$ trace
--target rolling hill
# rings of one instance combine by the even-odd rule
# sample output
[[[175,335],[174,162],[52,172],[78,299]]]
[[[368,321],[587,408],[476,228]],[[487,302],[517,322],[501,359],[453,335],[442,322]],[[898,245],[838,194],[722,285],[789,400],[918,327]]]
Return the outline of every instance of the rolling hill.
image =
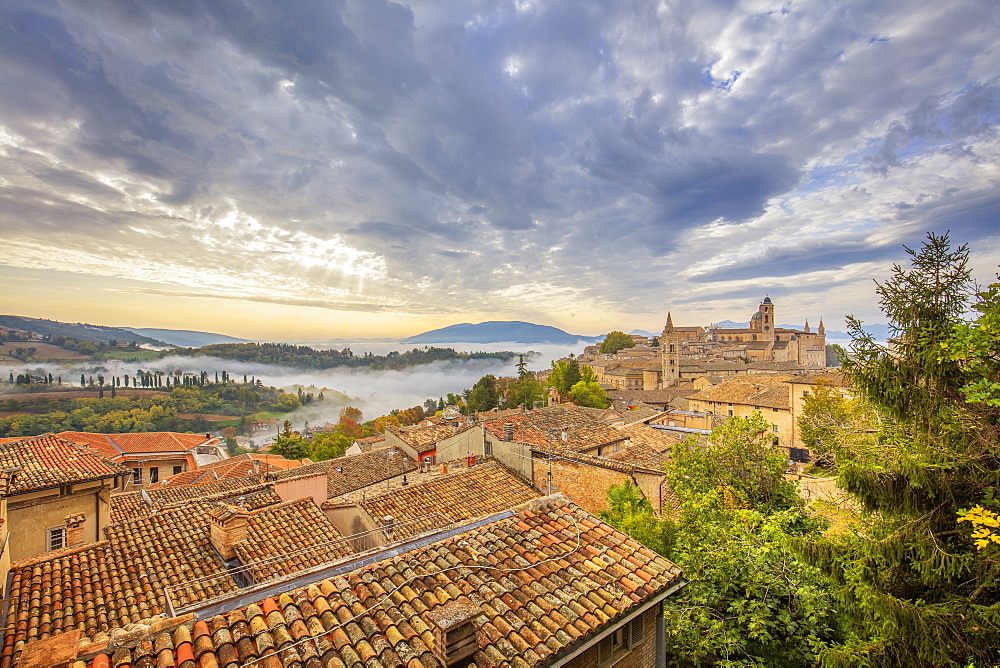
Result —
[[[494,343],[507,342],[533,344],[538,343],[576,344],[580,341],[594,342],[602,340],[603,336],[594,337],[571,334],[554,327],[519,321],[489,321],[476,324],[464,323],[433,330],[407,338],[403,342],[424,344],[439,343]]]
[[[93,342],[125,341],[158,346],[166,345],[163,341],[122,328],[94,325],[83,323],[65,323],[56,321],[9,315],[0,315],[0,327],[11,329],[31,332],[42,335],[55,337],[59,336],[75,338]]]
[[[145,336],[154,338],[167,344],[187,348],[199,348],[203,346],[224,343],[248,343],[252,341],[219,334],[187,330],[181,330],[146,328],[123,328],[133,332]]]

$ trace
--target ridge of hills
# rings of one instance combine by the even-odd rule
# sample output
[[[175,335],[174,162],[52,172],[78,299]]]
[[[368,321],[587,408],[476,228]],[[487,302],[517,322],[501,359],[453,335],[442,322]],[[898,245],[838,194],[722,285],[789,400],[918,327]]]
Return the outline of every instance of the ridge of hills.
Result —
[[[452,342],[473,343],[498,343],[496,342],[574,344],[580,341],[591,343],[603,340],[603,335],[595,337],[571,334],[559,328],[520,321],[489,321],[475,324],[462,323],[433,330],[404,339],[404,343],[448,343]]]
[[[122,328],[144,336],[152,337],[170,345],[187,348],[198,348],[208,345],[227,343],[250,343],[250,340],[214,333],[189,330],[181,330],[150,328],[129,328]]]
[[[51,320],[9,315],[0,315],[0,327],[31,332],[41,335],[56,337],[60,336],[80,339],[96,343],[101,342],[107,343],[111,340],[133,342],[137,344],[146,344],[156,346],[164,346],[171,345],[161,340],[125,328],[113,327],[83,323],[67,323]]]

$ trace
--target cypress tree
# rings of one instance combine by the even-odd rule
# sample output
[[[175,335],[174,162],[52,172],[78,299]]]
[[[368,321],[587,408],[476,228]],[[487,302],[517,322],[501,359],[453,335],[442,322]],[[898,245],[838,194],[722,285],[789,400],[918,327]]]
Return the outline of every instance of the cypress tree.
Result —
[[[894,266],[890,279],[876,285],[881,307],[889,321],[891,339],[885,346],[863,331],[857,319],[848,318],[853,341],[851,355],[842,361],[846,384],[875,412],[878,430],[865,445],[838,449],[839,486],[849,492],[865,511],[853,536],[799,544],[803,556],[833,577],[851,640],[826,650],[821,657],[823,665],[993,665],[1000,661],[1000,575],[995,544],[982,551],[975,549],[967,527],[958,523],[964,510],[992,500],[1000,484],[1000,462],[998,458],[1000,403],[969,403],[966,394],[980,372],[961,355],[951,353],[963,328],[975,330],[978,324],[964,321],[973,292],[967,246],[952,249],[948,236],[929,235],[921,250],[906,249],[911,256],[911,267]]]

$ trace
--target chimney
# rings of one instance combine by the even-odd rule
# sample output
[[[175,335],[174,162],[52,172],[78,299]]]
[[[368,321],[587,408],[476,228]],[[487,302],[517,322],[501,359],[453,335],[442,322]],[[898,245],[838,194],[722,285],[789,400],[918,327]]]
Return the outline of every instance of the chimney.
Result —
[[[508,442],[513,440],[514,427],[513,423],[504,423],[504,435],[502,440]]]
[[[84,514],[77,514],[67,516],[64,521],[65,525],[66,543],[66,547],[74,547],[85,543],[84,532],[86,517]]]
[[[469,601],[455,600],[426,612],[425,617],[430,623],[434,642],[433,653],[442,666],[453,666],[473,655],[479,648],[477,631],[473,621],[481,612],[480,608]]]
[[[245,509],[227,504],[221,504],[209,511],[210,527],[210,539],[213,546],[219,553],[223,560],[227,561],[232,559],[236,556],[235,545],[246,539],[249,514]]]

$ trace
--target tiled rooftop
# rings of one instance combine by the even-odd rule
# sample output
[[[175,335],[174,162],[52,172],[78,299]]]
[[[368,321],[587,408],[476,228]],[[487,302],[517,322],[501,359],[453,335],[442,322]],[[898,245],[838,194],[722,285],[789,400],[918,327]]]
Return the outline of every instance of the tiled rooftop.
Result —
[[[533,501],[514,514],[406,553],[198,622],[190,616],[141,624],[80,644],[84,666],[179,666],[183,668],[250,665],[269,666],[406,666],[410,668],[439,665],[433,653],[432,621],[450,603],[473,611],[478,649],[468,663],[479,666],[556,664],[561,656],[680,580],[678,567],[558,496]]]
[[[139,491],[113,494],[111,500],[111,521],[115,523],[132,519],[194,501],[219,501],[234,500],[244,496],[246,507],[252,509],[280,502],[280,498],[275,495],[268,483],[251,478],[232,479],[199,485],[145,490],[152,504],[148,505],[143,502]]]
[[[45,434],[38,436],[25,438],[0,444],[0,469],[21,467],[21,470],[8,477],[7,494],[14,494],[130,474],[129,469],[93,451],[53,434]]]
[[[105,541],[51,553],[11,564],[10,606],[5,625],[13,631],[6,636],[0,667],[11,666],[8,657],[18,652],[25,643],[76,627],[88,636],[165,612],[164,591],[170,586],[172,603],[178,607],[238,590],[211,544],[208,513],[218,508],[210,503],[197,502],[107,527]],[[325,550],[301,550],[312,545],[342,537],[309,498],[249,512],[246,543],[237,543],[239,553],[258,581],[281,575],[351,553],[346,542]]]
[[[794,378],[786,375],[763,374],[738,378],[714,385],[688,397],[692,401],[759,406],[789,410],[790,406],[790,394],[789,383]]]
[[[408,427],[389,427],[390,431],[418,451],[425,451],[434,447],[438,442],[467,430],[471,426],[466,423],[461,426],[453,427],[447,424],[431,424]]]
[[[439,512],[456,521],[493,514],[519,505],[540,496],[538,492],[496,462],[487,462],[451,475],[443,476],[372,497],[368,497],[360,504],[377,522],[390,515],[398,522],[402,522],[427,517],[428,513]],[[436,526],[436,522],[429,518],[424,522],[412,522],[406,525],[407,535],[417,534]],[[397,539],[403,539],[405,535],[397,533]]]
[[[85,432],[68,431],[58,434],[66,439],[92,447],[106,457],[114,458],[122,455],[146,453],[165,453],[188,452],[200,445],[217,440],[202,434],[188,434],[172,432],[157,432],[101,434]]]
[[[418,465],[401,450],[397,448],[385,448],[363,453],[317,462],[274,474],[270,478],[274,480],[282,480],[323,473],[328,477],[328,498],[332,499],[355,490],[363,488],[416,469]]]
[[[514,429],[513,440],[537,446],[556,446],[577,451],[591,450],[607,444],[625,440],[626,436],[604,423],[603,418],[605,411],[571,406],[558,406],[540,409],[521,414],[487,420],[483,425],[484,429],[497,438],[504,438],[504,425],[511,424]],[[562,440],[562,430],[566,432],[566,441]]]
[[[302,499],[260,509],[249,514],[246,539],[236,546],[236,551],[244,565],[254,563],[250,570],[257,581],[294,573],[307,568],[345,557],[353,552],[346,541],[337,541],[341,535],[311,499]],[[322,544],[329,544],[322,547],[311,547]]]
[[[151,489],[202,484],[206,483],[235,478],[242,478],[255,473],[263,474],[296,468],[302,465],[298,460],[290,460],[275,454],[244,453],[237,456],[210,463],[193,470],[185,471],[146,488]]]

